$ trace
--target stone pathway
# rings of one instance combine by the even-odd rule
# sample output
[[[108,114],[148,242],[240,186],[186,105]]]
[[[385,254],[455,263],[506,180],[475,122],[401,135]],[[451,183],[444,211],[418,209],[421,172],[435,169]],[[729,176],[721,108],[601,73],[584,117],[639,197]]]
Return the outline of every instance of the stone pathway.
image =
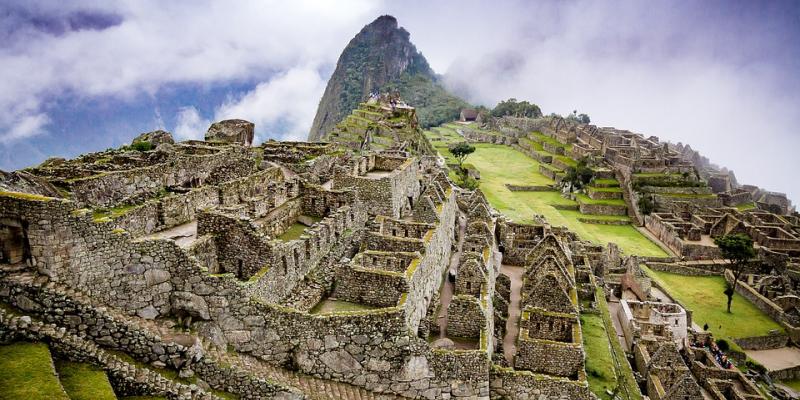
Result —
[[[179,246],[183,248],[189,247],[197,238],[197,221],[193,221],[157,232],[147,236],[142,237],[142,239],[168,239],[174,241]]]
[[[514,357],[517,350],[516,343],[519,332],[519,321],[521,313],[520,301],[521,299],[521,293],[522,277],[524,273],[524,267],[505,265],[501,265],[501,273],[508,276],[511,282],[510,293],[510,300],[508,310],[508,316],[506,324],[506,333],[503,342],[504,355],[510,366],[513,365]]]

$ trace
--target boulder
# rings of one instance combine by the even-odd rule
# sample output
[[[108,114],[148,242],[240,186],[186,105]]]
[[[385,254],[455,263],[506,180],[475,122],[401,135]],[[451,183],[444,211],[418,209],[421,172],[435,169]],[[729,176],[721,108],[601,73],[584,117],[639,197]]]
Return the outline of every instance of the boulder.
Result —
[[[455,350],[455,345],[454,343],[451,339],[447,338],[441,338],[439,339],[438,339],[432,343],[432,348],[438,349],[451,350]]]
[[[171,305],[173,312],[179,315],[186,315],[205,320],[209,320],[210,318],[209,310],[206,302],[202,297],[192,293],[186,292],[174,292],[171,297]]]
[[[162,144],[174,144],[175,142],[170,132],[162,130],[158,130],[150,132],[142,133],[134,139],[132,143],[143,142],[149,142],[155,148]]]
[[[239,119],[232,119],[213,123],[209,128],[205,136],[205,141],[212,141],[230,143],[240,144],[244,146],[251,146],[254,136],[254,124],[248,121]]]

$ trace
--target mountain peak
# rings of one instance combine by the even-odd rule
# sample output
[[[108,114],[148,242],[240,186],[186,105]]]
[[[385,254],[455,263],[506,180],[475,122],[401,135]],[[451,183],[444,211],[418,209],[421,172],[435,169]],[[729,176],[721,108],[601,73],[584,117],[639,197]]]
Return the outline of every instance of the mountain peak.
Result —
[[[347,45],[340,56],[335,70],[328,83],[318,108],[308,139],[314,141],[323,139],[332,129],[373,92],[385,92],[390,89],[396,89],[405,97],[411,97],[402,92],[412,80],[419,88],[423,89],[428,97],[432,94],[438,97],[452,99],[436,81],[436,77],[425,58],[411,42],[409,32],[399,26],[397,19],[390,15],[382,15],[369,24],[363,27]],[[425,104],[411,104],[419,108]],[[457,99],[453,104],[464,102]]]

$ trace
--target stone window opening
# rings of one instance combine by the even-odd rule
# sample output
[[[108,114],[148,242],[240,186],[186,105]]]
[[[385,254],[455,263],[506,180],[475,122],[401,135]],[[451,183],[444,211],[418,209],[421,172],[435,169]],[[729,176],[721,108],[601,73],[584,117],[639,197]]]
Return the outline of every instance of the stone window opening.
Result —
[[[240,279],[244,278],[243,277],[243,260],[239,259],[237,259],[237,265],[236,276]]]
[[[283,255],[282,258],[282,270],[284,275],[287,274],[288,268],[288,264],[286,255]]]
[[[30,246],[27,235],[26,223],[18,220],[12,220],[0,219],[0,264],[18,264],[28,262],[31,258]]]

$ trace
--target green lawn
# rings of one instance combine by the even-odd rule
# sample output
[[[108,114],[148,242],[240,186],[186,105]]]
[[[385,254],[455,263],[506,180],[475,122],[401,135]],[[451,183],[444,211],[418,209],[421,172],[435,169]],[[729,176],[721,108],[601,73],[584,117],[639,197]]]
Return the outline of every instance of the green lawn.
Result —
[[[538,173],[540,163],[517,150],[508,146],[481,143],[475,145],[476,151],[467,158],[467,162],[473,164],[481,173],[480,187],[493,207],[497,209],[516,222],[525,223],[532,223],[534,214],[543,215],[552,226],[565,226],[586,240],[605,245],[609,242],[617,243],[625,253],[646,256],[664,257],[668,254],[630,225],[603,225],[582,223],[577,218],[608,219],[603,216],[584,215],[577,211],[556,209],[552,205],[575,206],[576,202],[562,197],[558,192],[511,192],[504,184],[529,185],[541,186],[553,184],[553,181]],[[445,144],[434,145],[443,156],[450,157]],[[606,200],[605,203],[624,204],[621,200]]]
[[[731,314],[726,312],[726,305],[727,299],[723,292],[725,288],[725,280],[720,276],[688,276],[651,270],[643,267],[650,277],[660,284],[669,294],[693,311],[693,322],[702,327],[706,322],[716,338],[726,338],[726,339],[768,335],[770,330],[782,330],[781,326],[739,294],[734,295]]]
[[[605,391],[606,389],[613,390],[617,385],[616,378],[614,372],[614,366],[609,342],[609,338],[605,329],[601,316],[597,314],[585,313],[580,316],[582,331],[584,348],[586,353],[586,366],[587,378],[591,391],[597,395],[600,399],[607,400],[612,400]]]
[[[110,384],[105,371],[89,364],[58,360],[56,366],[62,385],[67,392],[71,400],[116,400],[116,396]]]
[[[64,391],[54,370],[49,350],[46,344],[22,342],[0,346],[0,400],[16,400],[20,399],[33,400],[70,400]]]
[[[603,205],[622,206],[626,205],[625,201],[621,199],[597,199],[599,200],[592,199],[587,196],[583,194],[575,194],[576,198],[582,203],[587,204]]]

